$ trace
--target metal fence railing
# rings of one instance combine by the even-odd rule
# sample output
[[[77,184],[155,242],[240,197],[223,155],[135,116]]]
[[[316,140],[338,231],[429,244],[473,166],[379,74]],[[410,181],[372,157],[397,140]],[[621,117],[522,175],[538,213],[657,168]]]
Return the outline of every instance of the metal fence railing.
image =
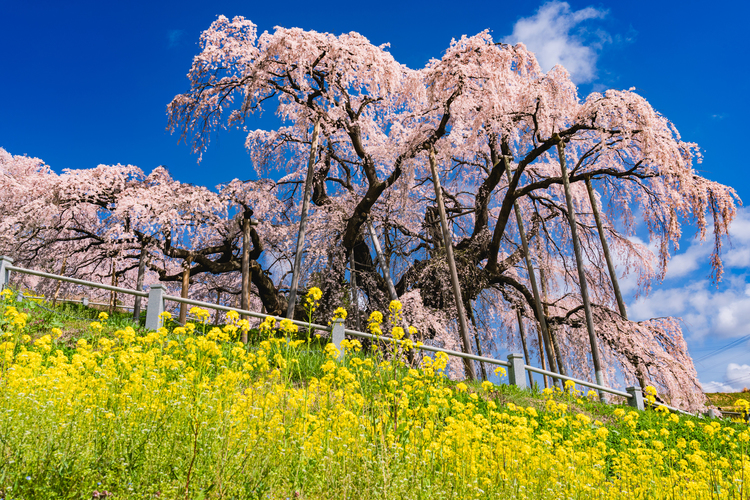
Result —
[[[162,326],[162,314],[165,310],[165,302],[169,301],[227,312],[235,311],[241,315],[262,319],[270,316],[279,321],[286,319],[261,313],[185,298],[167,295],[165,286],[160,284],[152,285],[149,292],[139,291],[22,268],[12,265],[12,259],[0,256],[0,290],[10,282],[10,272],[16,272],[137,296],[149,298],[146,308],[146,329],[156,330]],[[571,381],[578,385],[590,388],[597,391],[623,397],[630,406],[642,410],[646,407],[641,388],[636,386],[628,387],[623,391],[572,377],[566,376],[525,364],[522,354],[513,353],[507,356],[507,361],[475,355],[423,344],[413,347],[423,351],[442,352],[448,355],[503,367],[507,369],[509,383],[523,389],[529,388],[526,377],[526,371],[548,376],[561,381]],[[402,344],[406,341],[344,328],[343,320],[338,319],[331,326],[327,326],[295,320],[291,320],[293,324],[314,330],[330,332],[333,344],[341,351],[341,343],[347,334],[354,337],[395,342]],[[693,415],[680,409],[664,405],[670,411]]]

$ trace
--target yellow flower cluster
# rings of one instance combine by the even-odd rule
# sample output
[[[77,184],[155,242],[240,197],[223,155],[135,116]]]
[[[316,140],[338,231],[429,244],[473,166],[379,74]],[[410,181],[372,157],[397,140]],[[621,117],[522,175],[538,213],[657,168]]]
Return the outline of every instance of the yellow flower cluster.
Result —
[[[639,412],[618,408],[602,422],[586,412],[574,411],[571,394],[551,392],[543,405],[510,403],[502,397],[503,388],[486,381],[478,388],[464,381],[453,385],[443,374],[449,358],[443,353],[424,357],[420,369],[396,366],[394,361],[376,361],[361,354],[361,344],[355,340],[342,341],[343,359],[333,344],[325,346],[327,357],[316,366],[318,376],[300,381],[299,366],[307,351],[298,350],[299,342],[270,337],[250,349],[229,340],[235,329],[212,328],[206,335],[184,336],[164,328],[140,336],[131,326],[109,333],[106,324],[97,343],[81,340],[67,354],[56,342],[57,333],[42,335],[28,343],[0,349],[0,423],[3,457],[0,491],[12,492],[14,498],[40,497],[37,493],[62,483],[65,495],[90,496],[93,489],[112,491],[117,498],[209,498],[385,498],[605,498],[748,498],[750,491],[750,432],[746,427],[715,421],[696,425],[692,419],[662,412]],[[277,323],[265,319],[266,329],[273,329]]]
[[[28,318],[28,314],[26,313],[19,312],[16,307],[9,306],[5,308],[4,317],[6,325],[10,326],[9,330],[5,332],[5,336],[12,336],[11,330],[15,330],[19,331],[25,329]]]
[[[206,323],[210,317],[210,311],[199,307],[192,307],[189,311],[189,313],[203,323]]]
[[[334,312],[334,314],[332,320],[334,321],[337,319],[346,319],[348,314],[346,310],[342,307],[338,307]]]
[[[307,293],[304,306],[310,316],[318,308],[319,302],[322,297],[322,292],[320,288],[316,287],[311,287]]]

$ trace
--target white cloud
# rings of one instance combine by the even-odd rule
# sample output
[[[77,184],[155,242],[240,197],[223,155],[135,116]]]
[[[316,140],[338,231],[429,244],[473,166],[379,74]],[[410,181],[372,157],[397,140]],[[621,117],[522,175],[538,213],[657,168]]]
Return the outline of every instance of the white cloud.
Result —
[[[648,296],[640,298],[628,307],[629,315],[633,320],[643,320],[654,317],[672,316],[683,318],[689,339],[699,340],[707,336],[729,338],[734,338],[750,334],[750,296],[746,295],[747,284],[744,276],[731,276],[719,291],[708,279],[691,282],[681,287],[657,289]]]
[[[712,382],[701,384],[704,392],[709,393],[719,393],[740,392],[730,385],[724,383],[712,381]]]
[[[707,263],[712,249],[711,243],[705,242],[693,242],[686,251],[673,257],[668,261],[666,279],[682,277],[696,270]]]
[[[567,69],[575,83],[587,83],[595,79],[598,51],[604,43],[611,43],[611,38],[606,31],[599,29],[592,31],[586,30],[581,24],[588,20],[604,18],[608,11],[589,7],[573,12],[568,3],[554,0],[541,6],[534,15],[517,21],[510,36],[504,38],[504,42],[513,44],[521,42],[534,52],[542,68],[546,71],[559,64]]]
[[[740,365],[736,363],[730,363],[727,367],[726,375],[725,377],[726,381],[738,390],[745,387],[750,387],[750,365],[746,364]]]
[[[750,209],[744,207],[738,210],[736,219],[732,223],[730,231],[730,243],[724,249],[723,261],[726,267],[745,269],[750,268]]]
[[[709,335],[726,338],[739,337],[750,333],[750,275],[746,272],[750,266],[750,209],[740,208],[730,230],[730,244],[725,245],[722,250],[725,272],[722,282],[717,286],[709,281],[709,257],[712,250],[712,241],[692,241],[685,252],[679,253],[669,260],[666,281],[681,279],[676,287],[657,286],[648,297],[641,297],[628,307],[632,318],[642,320],[651,317],[674,316],[683,318],[691,338],[700,339]]]

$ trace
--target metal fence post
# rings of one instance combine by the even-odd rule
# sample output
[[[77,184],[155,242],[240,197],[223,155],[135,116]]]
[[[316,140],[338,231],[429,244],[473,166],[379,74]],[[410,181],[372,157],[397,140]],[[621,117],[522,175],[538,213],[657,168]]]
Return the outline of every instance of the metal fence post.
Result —
[[[160,284],[155,284],[150,287],[148,298],[148,302],[145,326],[147,330],[158,330],[162,325],[162,319],[161,315],[164,311],[164,298],[165,286]]]
[[[344,319],[338,318],[334,320],[332,331],[332,341],[334,345],[338,350],[340,354],[339,353],[338,359],[343,358],[344,354],[341,344],[345,337]]]
[[[639,386],[626,387],[626,391],[630,394],[630,398],[628,398],[628,404],[632,407],[638,410],[644,410],[645,408],[642,390]]]
[[[4,288],[9,285],[10,279],[10,271],[7,267],[12,265],[14,260],[9,257],[5,256],[0,256],[0,291]]]
[[[516,386],[521,389],[526,389],[527,387],[525,368],[525,363],[523,355],[516,353],[508,354],[507,358],[510,364],[508,372],[509,379],[509,383]]]
[[[82,306],[87,307],[88,307],[90,302],[89,299],[90,298],[84,297],[81,302],[82,302]]]

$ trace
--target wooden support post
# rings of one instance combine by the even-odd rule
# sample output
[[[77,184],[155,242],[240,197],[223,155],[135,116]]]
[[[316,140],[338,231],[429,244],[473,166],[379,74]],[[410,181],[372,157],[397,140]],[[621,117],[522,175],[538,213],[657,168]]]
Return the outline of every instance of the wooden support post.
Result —
[[[627,312],[619,286],[619,282],[611,256],[597,204],[596,199],[590,178],[585,181],[592,210],[595,220],[601,243],[611,280],[620,315],[626,320],[628,319]]]
[[[181,298],[188,298],[189,288],[190,273],[192,265],[192,259],[188,258],[183,262],[185,267],[183,271],[182,277]],[[180,303],[179,319],[179,323],[184,326],[186,324],[187,316],[187,304],[183,303]]]
[[[472,324],[474,332],[474,338],[478,356],[484,356],[478,329],[476,320],[470,301],[465,306],[467,312],[470,320]],[[483,381],[488,380],[486,368],[484,363],[480,362],[479,363],[482,379]]]
[[[521,340],[524,353],[524,359],[526,360],[530,359],[526,339],[521,312],[519,308],[516,308],[516,312],[519,329],[519,333]],[[532,372],[528,372],[530,387],[534,386],[533,376]],[[546,388],[546,382],[545,385]]]
[[[218,308],[217,310],[216,308],[214,316],[214,320],[213,324],[218,326],[220,320],[221,312]],[[216,304],[217,306],[221,305],[221,300],[222,290],[217,288],[216,293],[217,293]]]
[[[241,273],[241,284],[240,307],[243,310],[249,310],[250,279],[249,254],[250,253],[251,235],[250,237],[252,211],[246,209],[243,214],[241,229],[242,235]],[[246,344],[246,338],[242,341]]]
[[[605,386],[599,351],[588,294],[586,278],[580,246],[577,234],[577,225],[575,212],[570,191],[570,185],[566,165],[564,147],[564,143],[561,138],[557,145],[559,162],[561,170],[572,240],[574,249],[586,321],[595,372],[595,380],[598,385]],[[599,390],[599,397],[604,402],[604,393]]]
[[[437,170],[437,162],[434,148],[430,148],[429,158],[434,187],[440,218],[443,235],[443,239],[445,247],[457,311],[460,333],[463,345],[464,352],[468,354],[472,354],[472,349],[468,333],[468,329],[461,290],[453,253],[453,245],[448,226],[447,221],[438,171]],[[476,374],[473,362],[464,358],[464,364],[467,377],[471,380],[476,380]]]
[[[369,233],[376,253],[376,257],[380,265],[388,287],[389,295],[392,300],[399,300],[392,280],[390,275],[390,271],[383,254],[379,239],[372,223],[369,217],[367,223]]]
[[[314,171],[315,161],[317,153],[318,139],[320,128],[320,120],[316,118],[313,131],[311,149],[308,161],[308,167],[303,198],[302,211],[300,217],[300,222],[296,247],[294,264],[287,311],[287,318],[293,319],[296,302],[297,291],[300,273],[301,259],[304,246],[306,228],[308,211],[312,188],[312,183],[314,176]]]
[[[564,364],[561,350],[556,332],[548,324],[548,330],[552,345],[552,348],[556,357],[557,365],[557,371],[562,375],[567,375]],[[547,281],[544,270],[540,265],[539,269],[542,297],[544,308],[545,317],[549,317],[549,309],[547,303]]]
[[[367,224],[368,230],[376,253],[376,257],[383,271],[383,275],[388,287],[389,293],[391,300],[399,300],[390,274],[389,267],[387,264],[381,248],[379,239],[370,219],[368,217]],[[406,320],[402,315],[402,327],[406,338],[411,338],[411,337]],[[409,350],[407,355],[410,363],[414,363],[414,350]]]
[[[114,290],[110,290],[109,304],[108,311],[110,315],[112,314],[114,309],[116,300],[116,296]],[[116,269],[114,257],[113,256],[111,264],[111,286],[116,286]]]
[[[544,347],[550,367],[550,371],[556,371],[554,354],[551,349],[551,344],[542,302],[537,284],[535,273],[531,260],[528,244],[519,205],[514,199],[514,210],[525,259],[527,270],[531,284],[533,293],[537,318],[542,335]],[[503,156],[506,174],[510,185],[511,180],[510,167],[510,156]]]
[[[145,248],[141,248],[141,252],[139,256],[139,262],[136,286],[136,290],[142,291],[145,277],[146,262],[148,255],[148,253]],[[142,297],[136,296],[134,300],[133,320],[138,321],[140,317]]]
[[[59,296],[59,292],[61,287],[62,281],[57,281],[52,303],[52,306],[55,307]],[[67,257],[67,255],[63,256],[60,274],[61,276],[65,276]]]
[[[350,264],[350,274],[351,292],[354,312],[355,318],[355,327],[357,331],[361,331],[361,324],[359,306],[359,297],[357,285],[356,274],[356,269],[354,253],[354,249],[352,248],[349,258]]]

